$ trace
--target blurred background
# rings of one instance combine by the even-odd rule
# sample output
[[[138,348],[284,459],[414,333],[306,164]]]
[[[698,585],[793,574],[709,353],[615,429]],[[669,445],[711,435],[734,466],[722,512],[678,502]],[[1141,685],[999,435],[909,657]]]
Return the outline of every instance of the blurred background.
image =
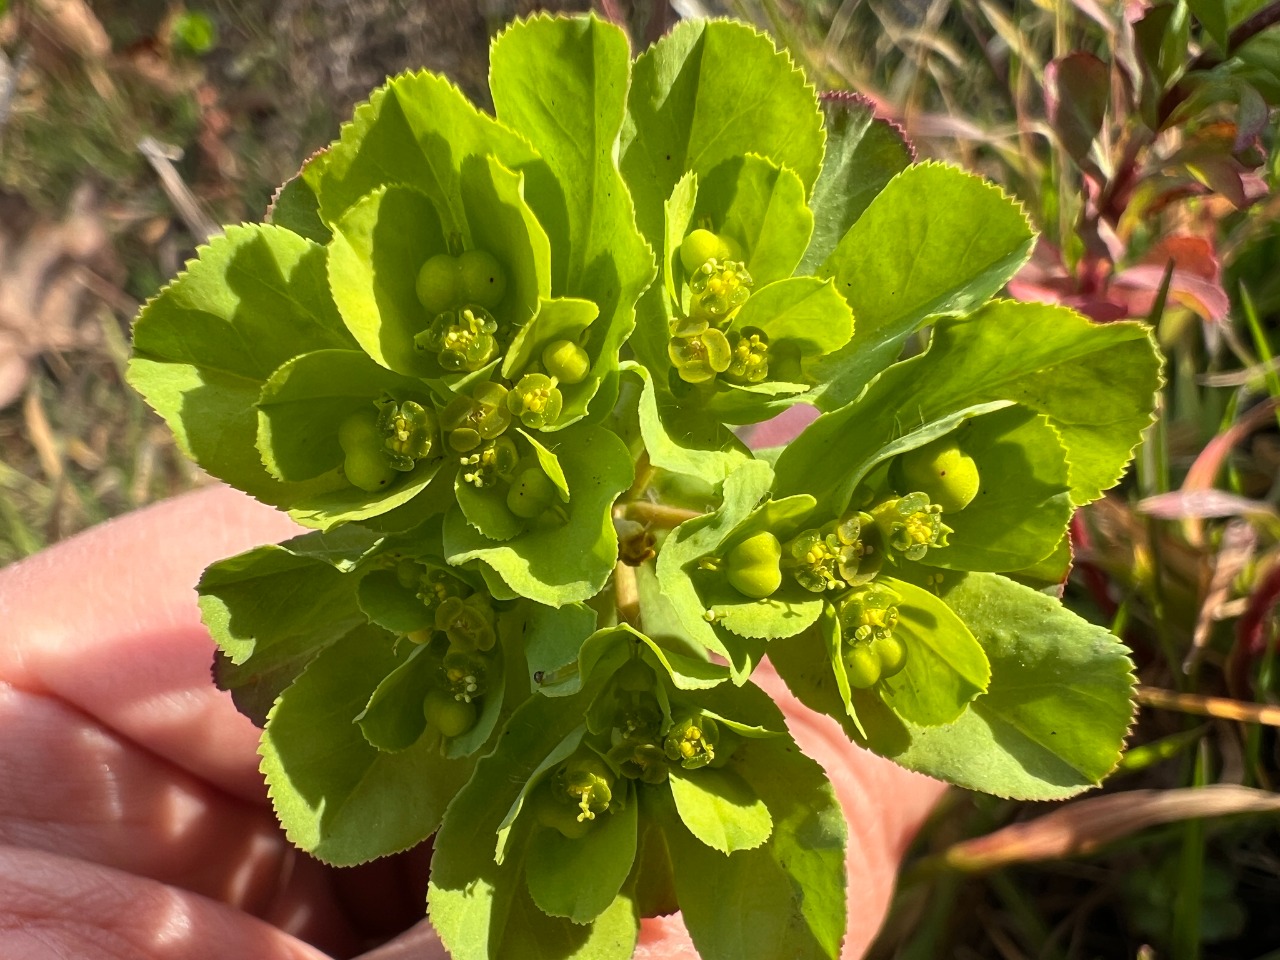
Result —
[[[820,90],[859,90],[904,130],[921,156],[951,160],[994,179],[1024,204],[1042,239],[1008,295],[1065,302],[1102,322],[1137,316],[1153,323],[1168,360],[1160,420],[1148,433],[1129,479],[1073,523],[1074,569],[1064,593],[1070,607],[1129,642],[1140,674],[1142,708],[1121,767],[1104,789],[1063,804],[1022,804],[953,790],[921,836],[904,870],[892,915],[872,955],[879,958],[1138,958],[1280,960],[1280,672],[1275,661],[1280,593],[1280,205],[1279,197],[1280,3],[1260,0],[618,0],[542,3],[526,0],[207,0],[187,6],[162,0],[0,0],[0,564],[9,563],[105,518],[208,481],[122,380],[132,316],[222,223],[260,219],[274,191],[386,75],[421,65],[447,74],[484,104],[488,38],[512,17],[535,9],[594,10],[628,28],[639,49],[683,16],[729,14],[754,21],[803,65]]]

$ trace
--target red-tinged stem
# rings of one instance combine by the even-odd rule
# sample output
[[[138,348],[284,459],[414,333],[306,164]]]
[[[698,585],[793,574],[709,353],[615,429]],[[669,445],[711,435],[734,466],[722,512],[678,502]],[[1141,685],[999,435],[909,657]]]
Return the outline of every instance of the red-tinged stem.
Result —
[[[1076,566],[1080,571],[1086,586],[1099,609],[1109,618],[1114,616],[1118,610],[1118,604],[1110,597],[1106,575],[1095,565],[1086,559],[1080,559],[1082,553],[1087,555],[1092,546],[1091,536],[1079,512],[1071,517],[1069,531],[1073,552],[1076,557]]]
[[[1241,46],[1265,30],[1280,23],[1280,0],[1274,1],[1259,10],[1230,32],[1225,53],[1226,58],[1233,56]],[[1176,109],[1189,96],[1189,90],[1180,82],[1164,94],[1158,109],[1159,122],[1157,128],[1163,128]],[[1186,74],[1210,69],[1223,63],[1224,57],[1205,50],[1189,62]]]
[[[1280,603],[1280,563],[1271,568],[1250,595],[1245,609],[1236,624],[1236,639],[1227,661],[1227,678],[1228,688],[1232,695],[1239,697],[1247,690],[1251,665],[1267,648],[1267,621]]]

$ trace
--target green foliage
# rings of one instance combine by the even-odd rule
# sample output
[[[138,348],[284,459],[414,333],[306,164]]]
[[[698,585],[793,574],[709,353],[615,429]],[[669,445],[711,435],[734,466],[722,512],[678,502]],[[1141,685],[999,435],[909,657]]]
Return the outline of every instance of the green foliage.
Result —
[[[415,846],[438,827],[446,803],[471,773],[468,762],[444,760],[426,739],[399,753],[380,750],[365,739],[360,726],[351,722],[397,663],[394,638],[376,627],[359,628],[329,647],[281,694],[269,716],[260,751],[273,804],[290,840],[328,862],[349,866]]]
[[[201,608],[220,649],[215,676],[264,728],[261,753],[275,808],[291,840],[325,861],[348,865],[408,847],[437,831],[428,902],[432,923],[455,958],[630,957],[642,913],[678,906],[703,957],[836,958],[846,929],[845,823],[826,775],[790,740],[779,708],[749,678],[767,651],[804,704],[837,718],[852,739],[908,767],[1001,795],[1060,797],[1094,784],[1113,767],[1129,720],[1132,681],[1122,647],[1044,595],[996,575],[1059,572],[1071,513],[1118,480],[1149,417],[1160,368],[1144,327],[1093,324],[1064,308],[990,300],[1028,256],[1034,238],[1020,209],[995,187],[949,166],[911,163],[910,147],[857,99],[820,103],[801,72],[764,37],[735,22],[686,22],[633,62],[623,33],[599,19],[537,17],[515,24],[494,40],[490,79],[496,117],[478,111],[445,79],[421,72],[392,78],[278,196],[269,226],[231,228],[142,310],[130,376],[203,468],[318,530],[214,564],[200,581]],[[769,461],[756,456],[731,431],[805,402],[825,413]]]

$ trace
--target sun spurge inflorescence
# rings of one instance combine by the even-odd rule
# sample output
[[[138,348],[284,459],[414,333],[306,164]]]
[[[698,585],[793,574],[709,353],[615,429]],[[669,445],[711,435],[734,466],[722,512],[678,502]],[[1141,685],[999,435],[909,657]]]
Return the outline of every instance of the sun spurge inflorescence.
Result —
[[[796,749],[777,706],[751,679],[765,655],[804,705],[835,717],[853,741],[912,769],[1003,796],[1056,799],[1093,786],[1114,767],[1131,714],[1131,665],[1115,639],[1064,610],[1053,594],[1071,561],[1065,530],[1074,510],[1117,482],[1150,415],[1160,369],[1145,328],[1128,322],[1099,326],[1064,308],[991,299],[1028,257],[1034,237],[1019,207],[986,181],[939,163],[916,163],[898,131],[854,97],[820,98],[766,37],[736,22],[687,22],[633,60],[623,33],[598,18],[537,18],[513,24],[492,44],[490,117],[438,75],[409,72],[386,83],[276,197],[265,224],[229,227],[141,312],[129,377],[208,472],[287,512],[313,532],[214,564],[199,583],[203,614],[220,647],[215,678],[262,728],[261,761],[276,810],[292,841],[329,863],[354,864],[435,838],[427,910],[455,958],[629,957],[642,916],[679,910],[704,957],[837,957],[845,930],[845,823],[824,772]],[[742,431],[799,403],[818,417],[783,448],[753,452]]]

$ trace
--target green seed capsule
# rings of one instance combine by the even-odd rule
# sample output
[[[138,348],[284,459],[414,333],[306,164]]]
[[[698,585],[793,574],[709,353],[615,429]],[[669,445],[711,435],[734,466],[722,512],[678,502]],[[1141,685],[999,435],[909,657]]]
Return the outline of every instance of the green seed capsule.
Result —
[[[344,452],[362,448],[378,449],[382,444],[382,436],[377,427],[378,410],[373,406],[354,412],[344,419],[338,428],[338,441]]]
[[[590,358],[586,351],[574,341],[563,339],[551,342],[543,351],[541,356],[543,365],[549,374],[560,382],[570,385],[580,383],[589,374],[591,365]]]
[[[719,234],[718,236],[723,246],[721,259],[739,262],[745,262],[744,250],[741,245],[733,236],[726,234]]]
[[[772,532],[763,531],[737,544],[729,553],[726,564],[728,580],[732,587],[747,597],[761,599],[770,596],[781,587],[782,576],[780,566],[782,551],[781,543]]]
[[[906,489],[922,491],[946,513],[962,510],[974,500],[980,487],[980,477],[975,461],[961,450],[960,446],[951,437],[943,437],[922,447],[903,454],[900,460],[901,475]]]
[[[896,635],[878,636],[871,641],[870,648],[877,658],[880,665],[882,679],[892,677],[898,673],[905,667],[907,656],[907,648],[904,642]]]
[[[399,474],[379,451],[354,450],[347,453],[344,459],[343,470],[347,478],[354,486],[371,493],[386,488]]]
[[[394,480],[398,473],[383,452],[383,436],[377,425],[378,415],[374,409],[358,411],[347,417],[339,427],[338,439],[345,455],[343,466],[344,474],[353,485],[368,492],[375,492],[384,488]]]
[[[419,272],[416,283],[417,296],[429,315],[434,315],[453,308],[459,299],[460,287],[460,274],[458,261],[452,256],[442,253],[432,257],[425,262]]]
[[[458,736],[474,727],[478,716],[478,709],[474,702],[456,699],[446,691],[434,688],[426,696],[423,703],[424,718],[445,737],[450,738]]]
[[[869,644],[857,643],[848,648],[844,655],[844,665],[850,685],[858,689],[868,689],[881,679],[882,671],[881,663]]]
[[[490,253],[480,250],[471,250],[463,253],[458,259],[459,290],[462,302],[479,305],[486,308],[494,308],[503,298],[506,291],[507,280],[505,271],[501,265]]]
[[[507,495],[506,502],[509,509],[518,517],[525,519],[532,519],[539,516],[549,508],[557,497],[558,491],[554,484],[541,467],[535,464],[526,467],[518,472]]]
[[[682,241],[679,252],[681,263],[687,275],[691,275],[708,260],[725,258],[728,252],[726,246],[719,236],[709,230],[700,228],[692,231]]]

